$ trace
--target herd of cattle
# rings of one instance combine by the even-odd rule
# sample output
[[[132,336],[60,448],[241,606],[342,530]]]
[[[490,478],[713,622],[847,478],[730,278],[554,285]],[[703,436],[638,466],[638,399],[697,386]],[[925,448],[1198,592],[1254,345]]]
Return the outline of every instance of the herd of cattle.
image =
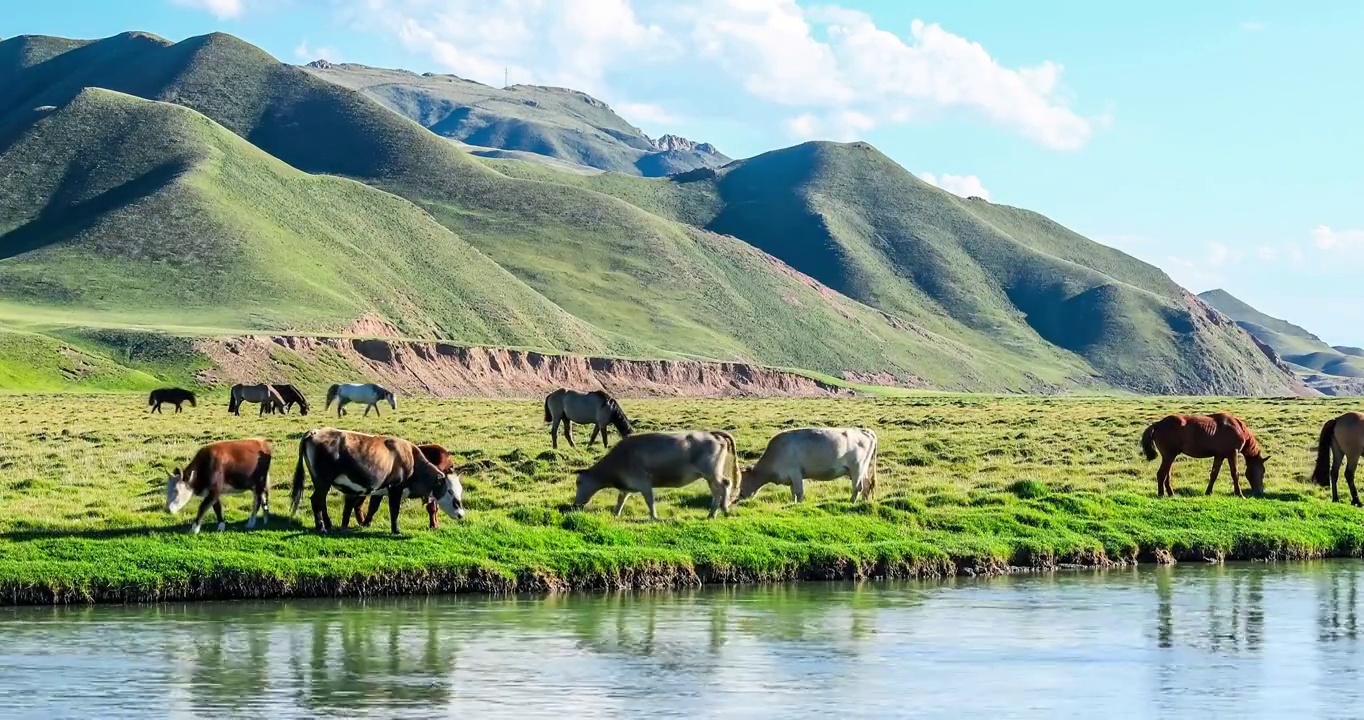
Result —
[[[758,462],[740,473],[734,438],[724,431],[635,432],[618,402],[605,392],[559,389],[544,398],[544,418],[556,448],[560,431],[573,446],[572,423],[592,424],[591,445],[599,435],[608,452],[590,467],[577,473],[574,507],[582,508],[600,491],[613,488],[618,494],[614,512],[618,517],[631,493],[643,496],[651,518],[657,519],[654,490],[681,487],[703,478],[711,490],[710,519],[769,484],[788,486],[796,503],[804,499],[804,482],[850,478],[852,486],[851,502],[869,499],[876,485],[878,438],[872,429],[811,427],[783,431],[771,438]],[[344,498],[341,528],[348,527],[352,513],[360,525],[368,527],[385,496],[389,502],[391,530],[397,534],[400,503],[409,496],[424,499],[431,529],[437,527],[437,508],[456,519],[464,517],[463,488],[448,451],[439,445],[417,445],[405,439],[330,428],[308,430],[300,441],[291,490],[291,513],[298,511],[309,475],[314,485],[310,500],[317,532],[333,528],[326,501],[334,486]],[[1174,496],[1171,480],[1173,464],[1178,455],[1214,459],[1206,494],[1211,494],[1223,463],[1229,464],[1235,495],[1242,496],[1236,456],[1243,456],[1252,494],[1262,494],[1267,455],[1244,421],[1230,414],[1170,415],[1146,427],[1140,441],[1147,460],[1163,459],[1157,474],[1158,496]],[[246,527],[254,527],[258,513],[269,520],[269,472],[274,448],[267,438],[215,442],[200,448],[186,468],[174,470],[167,482],[167,511],[177,512],[197,496],[201,502],[191,530],[197,533],[209,508],[215,511],[219,531],[225,528],[220,499],[224,493],[252,491],[255,500]],[[1354,475],[1364,447],[1364,413],[1345,413],[1322,426],[1313,480],[1331,487],[1333,501],[1338,501],[1337,482],[1343,464],[1353,504],[1361,506]],[[261,412],[286,412],[295,404],[305,416],[309,403],[293,385],[233,386],[229,410],[237,415],[243,402],[261,402]],[[338,400],[338,417],[348,401],[367,404],[366,414],[385,400],[396,410],[395,394],[379,385],[331,385],[325,407]],[[148,402],[157,413],[162,403],[195,405],[194,394],[174,387],[153,391]],[[610,448],[607,429],[614,427],[623,439]]]

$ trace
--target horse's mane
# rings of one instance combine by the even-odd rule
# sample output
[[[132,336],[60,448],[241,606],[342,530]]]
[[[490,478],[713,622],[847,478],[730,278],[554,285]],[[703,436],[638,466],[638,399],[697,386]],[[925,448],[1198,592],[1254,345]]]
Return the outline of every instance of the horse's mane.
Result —
[[[1260,458],[1263,454],[1263,450],[1255,434],[1246,428],[1247,439],[1242,449],[1243,455],[1247,458]]]
[[[610,411],[610,421],[612,424],[623,437],[633,432],[632,426],[625,414],[618,404],[614,399],[607,396],[606,403]]]

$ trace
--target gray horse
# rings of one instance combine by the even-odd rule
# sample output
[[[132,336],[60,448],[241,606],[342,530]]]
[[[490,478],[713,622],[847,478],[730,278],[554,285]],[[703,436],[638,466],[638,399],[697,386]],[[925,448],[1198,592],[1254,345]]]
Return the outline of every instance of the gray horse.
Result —
[[[329,409],[333,401],[337,401],[338,417],[345,415],[344,406],[349,403],[353,402],[366,405],[364,416],[368,415],[371,409],[378,415],[378,402],[387,401],[392,409],[396,410],[396,398],[393,392],[377,384],[334,384],[329,388],[324,409]]]
[[[594,429],[589,441],[590,446],[600,433],[604,447],[608,447],[607,425],[613,425],[622,437],[628,437],[633,431],[631,424],[615,399],[605,392],[600,390],[585,392],[561,388],[546,396],[544,421],[551,424],[552,447],[557,448],[559,425],[563,422],[563,433],[570,446],[576,447],[571,430],[572,422],[592,424]]]
[[[235,415],[239,415],[242,402],[261,403],[260,415],[264,415],[268,411],[272,412],[276,409],[281,409],[285,407],[285,403],[279,393],[270,384],[260,384],[252,385],[236,384],[231,389],[229,412]]]

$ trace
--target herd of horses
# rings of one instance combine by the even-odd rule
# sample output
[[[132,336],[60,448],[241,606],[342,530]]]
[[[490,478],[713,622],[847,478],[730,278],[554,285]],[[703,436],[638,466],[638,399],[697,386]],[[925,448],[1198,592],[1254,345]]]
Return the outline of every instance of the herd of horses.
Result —
[[[717,430],[637,433],[617,401],[603,390],[582,391],[560,388],[544,398],[544,416],[555,448],[560,434],[573,446],[572,423],[593,425],[589,446],[600,436],[606,453],[590,467],[577,471],[574,509],[582,509],[600,490],[616,490],[615,514],[619,517],[630,494],[642,495],[651,518],[656,520],[655,489],[683,487],[703,478],[711,490],[710,519],[769,484],[788,487],[795,502],[804,501],[804,482],[850,478],[853,502],[870,500],[877,478],[878,437],[868,428],[805,427],[782,431],[771,438],[757,463],[740,471],[734,436]],[[369,526],[384,498],[389,500],[391,532],[397,533],[401,501],[414,497],[425,501],[431,529],[438,528],[437,509],[456,519],[464,517],[463,488],[448,450],[436,444],[417,445],[403,438],[316,427],[300,440],[291,491],[291,514],[301,505],[308,476],[313,480],[311,503],[316,531],[326,533],[333,527],[326,501],[332,487],[344,496],[341,528],[348,528],[352,514],[361,526]],[[1172,468],[1179,455],[1214,460],[1205,493],[1211,495],[1224,463],[1231,471],[1234,496],[1243,497],[1238,456],[1242,457],[1250,495],[1263,495],[1267,453],[1243,420],[1229,413],[1167,416],[1146,427],[1139,442],[1147,461],[1162,458],[1156,477],[1158,497],[1173,497]],[[197,497],[201,504],[191,528],[196,534],[208,510],[215,511],[219,531],[225,528],[220,500],[225,493],[251,491],[255,500],[246,527],[254,527],[258,511],[269,522],[269,470],[274,447],[267,438],[221,441],[201,447],[185,469],[175,469],[167,481],[167,510],[173,514]],[[1332,502],[1339,502],[1338,482],[1342,466],[1353,505],[1361,506],[1354,475],[1364,448],[1364,413],[1348,412],[1324,423],[1319,436],[1312,481],[1331,488]],[[295,405],[307,416],[308,400],[292,384],[233,385],[229,410],[239,416],[242,402],[260,403],[260,413],[287,412]],[[361,403],[378,413],[378,404],[385,401],[396,411],[395,394],[376,384],[340,384],[329,387],[325,409],[337,401],[340,418],[347,403]],[[151,412],[159,412],[162,403],[196,405],[192,391],[165,387],[150,394]],[[609,427],[622,436],[613,448],[608,441]]]

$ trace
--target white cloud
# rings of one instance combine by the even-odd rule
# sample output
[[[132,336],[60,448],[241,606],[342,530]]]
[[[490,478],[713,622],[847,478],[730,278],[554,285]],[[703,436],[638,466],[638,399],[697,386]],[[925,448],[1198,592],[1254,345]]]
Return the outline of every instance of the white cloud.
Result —
[[[1214,271],[1208,271],[1206,262],[1195,262],[1176,256],[1167,256],[1163,268],[1172,279],[1176,281],[1179,285],[1195,292],[1201,292],[1226,285],[1226,276]]]
[[[1269,245],[1260,245],[1256,250],[1256,257],[1261,260],[1267,262],[1273,262],[1278,259],[1279,255],[1277,249]]]
[[[1031,66],[1004,67],[981,46],[938,25],[914,20],[904,35],[882,29],[868,14],[835,6],[805,8],[791,0],[697,0],[691,3],[665,3],[640,0],[340,0],[355,28],[384,32],[453,73],[491,84],[500,84],[506,68],[517,82],[564,85],[610,98],[613,79],[647,77],[650,73],[667,75],[671,87],[686,84],[706,86],[719,97],[740,88],[751,100],[796,109],[785,128],[796,136],[851,139],[884,123],[922,122],[948,114],[977,118],[1058,150],[1082,147],[1111,117],[1086,118],[1076,113],[1060,82],[1063,66],[1047,60]]]
[[[243,0],[173,0],[174,4],[205,10],[220,19],[230,19],[240,17],[244,10]]]
[[[1249,32],[1259,32],[1267,29],[1268,25],[1265,23],[1256,21],[1244,21],[1239,24],[1240,31]]]
[[[1208,251],[1207,260],[1209,264],[1215,267],[1226,264],[1231,255],[1230,250],[1221,243],[1213,242],[1208,244]]]
[[[676,124],[682,122],[679,118],[658,104],[648,103],[633,103],[626,102],[613,104],[613,109],[624,119],[634,124]]]
[[[1314,245],[1319,249],[1327,250],[1334,249],[1353,249],[1364,245],[1364,230],[1350,229],[1336,230],[1324,225],[1318,225],[1311,233]]]
[[[320,59],[324,59],[330,62],[341,62],[341,55],[336,49],[327,47],[313,47],[305,40],[293,49],[294,54],[297,59],[304,61],[312,61]]]
[[[940,176],[926,172],[917,174],[922,180],[947,191],[962,197],[976,196],[990,201],[990,194],[978,177],[974,175],[960,175],[944,174]]]

